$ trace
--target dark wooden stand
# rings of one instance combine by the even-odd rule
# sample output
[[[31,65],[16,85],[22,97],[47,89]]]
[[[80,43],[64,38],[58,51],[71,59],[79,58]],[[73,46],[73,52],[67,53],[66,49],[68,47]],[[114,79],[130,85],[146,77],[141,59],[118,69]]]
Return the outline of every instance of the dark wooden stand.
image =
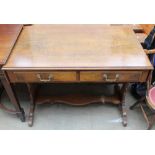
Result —
[[[14,105],[15,109],[15,110],[10,109],[5,106],[5,105],[0,102],[0,108],[9,113],[13,114],[17,114],[17,115],[21,120],[23,123],[25,120],[25,115],[24,111],[21,107],[19,103],[14,90],[12,86],[11,88],[10,80],[9,82],[8,78],[2,70],[2,68],[6,63],[9,57],[21,31],[22,31],[23,25],[21,24],[0,24],[1,44],[0,47],[0,82],[2,85],[2,89],[0,86],[0,96],[4,88],[12,104]]]
[[[15,110],[10,109],[5,106],[5,105],[0,102],[0,108],[9,113],[13,114],[17,114],[17,115],[23,123],[24,121],[25,123],[25,114],[23,108],[21,108],[21,107],[16,96],[15,92],[13,88],[9,82],[6,76],[1,72],[0,75],[0,79],[3,86],[7,94],[8,95],[11,102],[14,106],[15,108]]]
[[[117,105],[119,105],[121,111],[122,117],[122,122],[123,126],[127,126],[127,111],[125,101],[126,89],[127,91],[128,84],[124,83],[121,87],[117,84],[114,85],[114,95],[109,97],[108,96],[98,95],[92,95],[78,94],[60,95],[56,95],[45,97],[37,96],[38,90],[38,88],[36,84],[27,84],[28,89],[30,97],[30,107],[28,119],[28,124],[30,127],[33,126],[34,116],[35,108],[37,104],[50,103],[62,103],[71,105],[78,106],[86,105],[96,103],[111,103]]]

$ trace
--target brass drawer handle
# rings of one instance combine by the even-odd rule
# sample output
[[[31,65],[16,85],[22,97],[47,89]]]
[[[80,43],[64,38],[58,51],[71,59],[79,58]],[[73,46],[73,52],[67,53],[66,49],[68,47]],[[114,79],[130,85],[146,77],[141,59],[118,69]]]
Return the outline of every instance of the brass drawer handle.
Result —
[[[51,74],[49,74],[48,79],[42,79],[41,75],[39,74],[37,74],[37,76],[41,82],[49,82],[53,79],[53,75]]]
[[[119,80],[119,74],[116,74],[115,78],[113,79],[108,79],[108,75],[107,74],[103,74],[103,78],[104,78],[106,82],[115,82]]]

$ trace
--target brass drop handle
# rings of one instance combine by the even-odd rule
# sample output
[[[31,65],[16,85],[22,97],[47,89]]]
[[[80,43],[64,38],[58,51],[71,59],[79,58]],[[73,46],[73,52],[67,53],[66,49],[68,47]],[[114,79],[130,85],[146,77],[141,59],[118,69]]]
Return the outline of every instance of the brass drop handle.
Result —
[[[118,75],[117,73],[114,79],[109,79],[107,74],[103,74],[103,77],[106,82],[114,82],[118,81],[119,77],[119,73]]]
[[[52,74],[49,74],[48,78],[46,79],[42,79],[41,75],[39,74],[37,74],[37,76],[41,82],[49,82],[54,78]]]

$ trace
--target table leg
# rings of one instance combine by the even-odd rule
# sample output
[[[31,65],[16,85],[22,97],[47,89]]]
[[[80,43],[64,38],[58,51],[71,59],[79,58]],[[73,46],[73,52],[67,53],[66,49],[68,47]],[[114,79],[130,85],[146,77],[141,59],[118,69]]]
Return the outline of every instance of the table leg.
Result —
[[[1,96],[1,95],[4,89],[0,81],[0,98]]]
[[[17,115],[23,123],[24,121],[25,123],[25,113],[23,109],[22,107],[21,109],[21,107],[18,100],[14,90],[9,81],[6,75],[3,74],[3,77],[1,73],[0,79],[1,77],[1,82],[7,94],[8,95],[11,102],[15,107],[16,110],[10,110],[3,105],[1,103],[1,108],[4,109],[4,110],[9,112],[13,114],[17,114]]]
[[[28,119],[28,124],[31,128],[33,125],[34,117],[34,113],[36,105],[35,101],[35,97],[37,85],[33,84],[31,84],[27,83],[27,87],[29,92],[30,98],[30,107]]]
[[[121,92],[121,103],[122,117],[123,120],[122,121],[124,127],[128,126],[127,125],[127,110],[125,102],[125,98],[128,86],[128,83],[126,83],[122,85]]]

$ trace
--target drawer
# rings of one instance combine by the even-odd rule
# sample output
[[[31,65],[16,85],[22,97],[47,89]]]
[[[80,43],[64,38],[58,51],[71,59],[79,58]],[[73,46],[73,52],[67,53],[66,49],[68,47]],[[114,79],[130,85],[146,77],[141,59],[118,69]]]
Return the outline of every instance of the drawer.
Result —
[[[80,74],[80,81],[88,81],[92,82],[90,81],[98,82],[96,81],[101,82],[142,82],[143,79],[145,82],[147,75],[141,73],[144,73],[141,71],[81,71]],[[146,76],[146,77],[142,77],[142,75],[145,76]]]
[[[53,71],[41,72],[37,71],[31,72],[13,71],[9,71],[8,74],[9,78],[11,82],[32,82],[47,83],[59,81],[60,82],[67,81],[65,82],[70,81],[76,81],[76,72],[70,71]]]

